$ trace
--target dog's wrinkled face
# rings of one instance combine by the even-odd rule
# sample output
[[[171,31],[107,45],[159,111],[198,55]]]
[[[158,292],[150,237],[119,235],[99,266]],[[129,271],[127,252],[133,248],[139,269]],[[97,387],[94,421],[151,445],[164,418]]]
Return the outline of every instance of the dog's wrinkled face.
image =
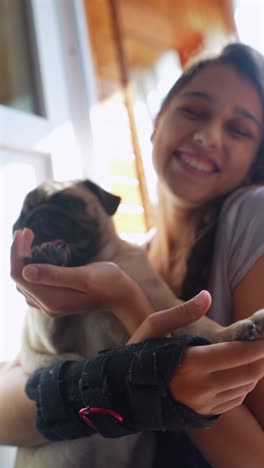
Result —
[[[48,182],[43,184],[28,194],[25,200],[19,217],[13,227],[13,231],[28,227],[35,233],[32,248],[32,256],[26,259],[26,263],[49,263],[64,266],[79,266],[87,263],[95,258],[101,247],[102,230],[105,226],[103,217],[113,215],[117,209],[121,198],[107,192],[91,181],[87,180],[68,183]]]

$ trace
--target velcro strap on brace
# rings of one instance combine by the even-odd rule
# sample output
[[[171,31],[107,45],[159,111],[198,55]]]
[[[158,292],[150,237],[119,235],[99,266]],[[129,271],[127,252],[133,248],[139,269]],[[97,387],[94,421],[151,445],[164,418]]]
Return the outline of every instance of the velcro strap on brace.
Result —
[[[79,416],[78,412],[64,397],[63,387],[69,384],[63,377],[69,365],[72,370],[70,385],[71,383],[75,394],[78,395],[80,406],[80,396],[78,388],[78,380],[82,373],[82,368],[85,363],[85,359],[79,361],[61,361],[46,368],[40,369],[34,372],[28,381],[25,388],[27,396],[31,399],[36,401],[36,416],[35,425],[37,430],[45,437],[49,440],[56,441],[68,439],[76,439],[96,433],[95,429],[88,426]]]
[[[217,417],[203,417],[184,405],[173,400],[168,391],[168,384],[179,366],[186,347],[210,344],[206,338],[187,336],[151,339],[140,343],[102,352],[92,359],[86,360],[61,362],[35,372],[28,382],[26,389],[28,396],[37,402],[37,414],[36,425],[38,430],[46,437],[51,440],[73,439],[99,432],[105,437],[119,437],[137,432],[184,429],[209,426]],[[79,411],[86,407],[88,424],[80,418]]]

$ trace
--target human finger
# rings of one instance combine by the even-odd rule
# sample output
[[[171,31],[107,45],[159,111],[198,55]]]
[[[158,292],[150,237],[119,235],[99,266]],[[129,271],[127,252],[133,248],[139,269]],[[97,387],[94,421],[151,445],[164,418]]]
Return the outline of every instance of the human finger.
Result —
[[[245,394],[241,394],[241,395],[235,398],[231,399],[227,399],[227,400],[222,402],[214,407],[210,410],[210,414],[215,415],[222,414],[229,411],[234,408],[240,406],[243,402],[247,395],[247,391]],[[203,415],[205,416],[209,413],[205,412],[203,413],[199,413]]]
[[[233,407],[234,407],[234,401],[237,401],[237,406],[241,405],[245,399],[248,394],[256,387],[257,381],[253,382],[253,383],[235,388],[235,389],[225,391],[217,395],[217,396],[214,400],[214,406],[209,409],[215,414],[221,413],[227,411]],[[203,414],[207,414],[209,412],[207,411]]]
[[[211,302],[211,297],[208,291],[201,291],[200,293],[190,300],[182,304],[169,309],[153,313],[147,317],[129,340],[129,344],[136,343],[145,339],[166,336],[175,329],[183,327],[200,319],[209,309]]]
[[[196,411],[202,414],[207,414],[212,407],[219,404],[219,397],[223,392],[230,391],[230,393],[225,401],[233,399],[232,390],[235,395],[239,388],[249,385],[255,385],[259,379],[263,376],[264,368],[264,363],[263,352],[261,358],[255,358],[255,361],[242,365],[238,365],[238,369],[235,367],[228,368],[229,363],[227,361],[224,369],[213,371],[207,367],[206,357],[215,355],[215,349],[219,349],[218,345],[190,347],[185,351],[181,364],[177,369],[169,384],[169,390],[173,398],[192,408]],[[203,348],[208,350],[206,354],[200,352]]]
[[[22,288],[17,286],[16,288],[18,292],[19,292],[23,295],[25,299],[27,304],[33,307],[38,307],[39,305],[35,298]]]
[[[246,396],[247,395],[243,396],[244,395],[237,397],[230,400],[225,401],[218,405],[212,408],[211,407],[210,413],[206,412],[200,412],[199,414],[206,416],[209,414],[212,415],[217,415],[222,414],[229,411],[234,408],[240,406],[243,402]]]
[[[57,267],[50,265],[29,265],[28,268],[34,269],[39,267],[42,276],[36,283],[30,282],[26,272],[24,276],[24,270],[25,266],[24,259],[31,255],[31,247],[34,235],[30,229],[26,228],[22,231],[16,231],[11,249],[11,275],[16,283],[18,289],[24,296],[28,304],[39,308],[48,316],[52,318],[72,312],[76,303],[79,310],[85,310],[91,301],[91,306],[99,306],[108,291],[111,298],[110,286],[103,288],[104,283],[109,285],[109,278],[108,274],[110,269],[112,274],[118,270],[117,265],[107,262],[101,266],[99,262],[86,267],[70,268]],[[92,296],[90,301],[88,295]],[[60,285],[65,286],[60,289]]]
[[[24,261],[25,257],[30,256],[31,252],[31,247],[34,236],[33,232],[30,229],[26,228],[22,231],[16,231],[15,233],[13,242],[11,248],[10,262],[11,266],[11,277],[16,281],[22,279],[21,273],[25,265]]]
[[[53,287],[38,286],[34,285],[34,291],[33,300],[36,304],[35,306],[43,312],[48,318],[58,318],[75,313],[79,314],[88,311],[92,307],[96,308],[98,306],[94,298],[90,298],[85,294],[79,291],[78,291]]]
[[[121,271],[117,265],[111,262],[95,262],[84,266],[78,267],[66,267],[68,268],[46,264],[40,264],[28,265],[23,268],[23,277],[26,281],[47,286],[59,287],[77,289],[86,292],[96,285],[98,288],[98,281],[109,285],[109,280],[113,280]]]
[[[264,376],[264,358],[262,358],[247,364],[237,367],[233,368],[212,373],[211,375],[215,385],[219,392],[226,390],[233,390],[242,386],[255,384],[259,380]]]
[[[132,279],[117,265],[111,262],[95,262],[90,264],[78,267],[68,268],[49,265],[29,265],[24,268],[23,273],[23,277],[27,283],[27,289],[34,289],[38,287],[49,288],[57,287],[56,298],[52,296],[52,301],[60,301],[59,290],[64,291],[65,297],[62,302],[62,311],[67,311],[68,305],[71,305],[70,309],[75,310],[77,305],[78,310],[82,310],[82,304],[84,300],[85,309],[93,307],[111,309],[123,324],[129,327],[129,334],[133,333],[146,316],[153,312],[153,310],[144,293],[137,283]],[[80,294],[75,305],[72,301],[74,294]],[[45,294],[45,301],[50,299]],[[65,301],[67,295],[70,301]]]
[[[188,406],[201,415],[218,414],[222,413],[242,404],[248,393],[252,391],[263,374],[263,360],[262,363],[262,372],[259,374],[259,369],[255,369],[256,372],[251,373],[250,382],[245,384],[239,379],[237,383],[235,376],[230,389],[227,381],[222,390],[217,381],[213,375],[190,375],[182,374],[180,369],[179,369],[169,385],[169,389],[171,394],[174,399]],[[247,371],[245,368],[244,370],[245,374]]]
[[[201,366],[208,371],[214,372],[226,369],[232,369],[255,361],[264,357],[264,342],[260,340],[253,342],[229,342],[219,343],[208,346],[196,347],[194,352],[195,356],[191,357],[191,359],[195,358],[198,366]]]
[[[73,290],[69,288],[61,288],[31,284],[20,280],[17,284],[16,288],[24,297],[28,305],[40,309],[44,314],[50,318],[58,318],[72,313],[72,311],[76,309],[76,305],[78,304],[77,308],[79,313],[86,310],[89,305],[88,297],[82,292]],[[96,301],[91,301],[93,306]]]
[[[210,413],[217,414],[225,412],[236,406],[238,406],[242,404],[247,396],[255,387],[257,383],[257,380],[255,380],[251,383],[246,385],[242,385],[232,389],[224,391],[220,393],[210,395],[206,398],[200,401],[200,408],[198,404],[196,410],[201,414],[206,415]]]
[[[35,295],[37,291],[35,290],[33,291],[28,288],[26,283],[23,278],[22,273],[23,268],[25,265],[24,261],[25,257],[30,256],[31,252],[31,248],[32,242],[34,238],[34,233],[30,229],[26,228],[22,231],[16,231],[14,235],[14,239],[11,248],[11,276],[16,283],[16,288],[25,298],[27,304],[33,307],[39,307],[40,305]]]
[[[220,394],[207,396],[207,395],[201,394],[199,399],[193,400],[190,404],[189,400],[181,401],[185,404],[188,403],[191,408],[198,413],[205,416],[212,415],[220,414],[242,404],[247,395],[255,387],[252,385],[246,385],[248,386],[239,387],[235,389],[224,392]]]

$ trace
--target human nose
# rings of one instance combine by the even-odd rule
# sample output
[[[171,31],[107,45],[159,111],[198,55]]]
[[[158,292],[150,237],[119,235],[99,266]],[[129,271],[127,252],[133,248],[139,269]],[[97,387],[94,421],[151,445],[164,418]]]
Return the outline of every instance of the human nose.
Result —
[[[201,126],[197,129],[193,135],[193,139],[195,143],[204,148],[208,149],[212,149],[214,150],[221,147],[222,141],[222,130],[220,122],[216,121],[212,121]]]

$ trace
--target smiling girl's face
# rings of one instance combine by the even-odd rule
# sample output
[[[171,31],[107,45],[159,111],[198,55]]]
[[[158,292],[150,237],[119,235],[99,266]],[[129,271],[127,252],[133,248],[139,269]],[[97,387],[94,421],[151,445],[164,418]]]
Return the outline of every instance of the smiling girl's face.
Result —
[[[262,140],[264,121],[262,106],[257,90],[251,82],[241,75],[231,65],[211,64],[199,72],[173,96],[158,117],[152,138],[153,146],[153,162],[160,180],[175,196],[176,200],[189,207],[195,207],[203,205],[211,200],[231,191],[244,182],[251,169]]]

